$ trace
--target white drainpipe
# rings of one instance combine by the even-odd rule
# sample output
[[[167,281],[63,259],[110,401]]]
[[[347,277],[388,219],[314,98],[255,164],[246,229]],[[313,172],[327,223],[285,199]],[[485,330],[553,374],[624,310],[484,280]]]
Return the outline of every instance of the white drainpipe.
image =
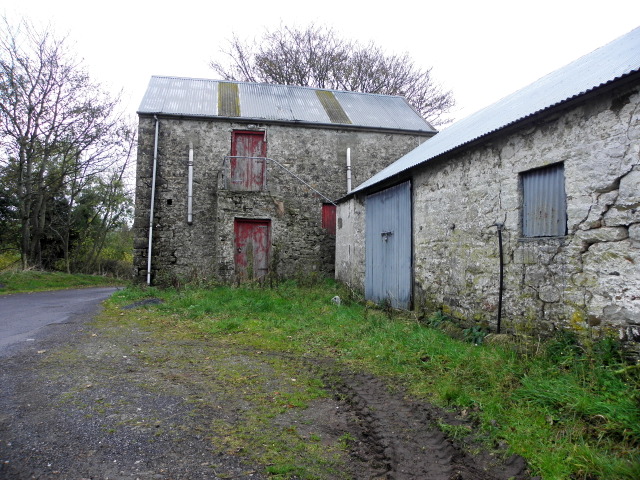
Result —
[[[193,220],[192,215],[193,188],[193,145],[190,141],[189,148],[188,176],[188,192],[187,215],[187,221],[190,226]]]
[[[149,224],[148,247],[147,278],[147,284],[151,285],[152,250],[153,227],[155,198],[156,181],[157,163],[159,122],[157,116],[154,116],[155,122],[154,154],[153,159],[152,184],[151,194],[150,211]]]
[[[351,189],[351,161],[350,148],[347,148],[347,193],[350,193]]]

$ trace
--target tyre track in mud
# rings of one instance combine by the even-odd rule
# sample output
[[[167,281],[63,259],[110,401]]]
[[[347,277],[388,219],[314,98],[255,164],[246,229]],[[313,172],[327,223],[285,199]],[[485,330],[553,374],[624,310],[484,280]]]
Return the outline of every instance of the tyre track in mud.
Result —
[[[453,443],[436,425],[437,419],[445,417],[450,423],[461,422],[454,415],[425,403],[410,400],[400,393],[391,393],[383,380],[368,374],[335,372],[325,376],[326,381],[339,394],[359,420],[359,444],[352,452],[353,456],[360,459],[374,459],[381,468],[370,478],[390,480],[521,480],[530,479],[525,459],[515,454],[505,460],[486,451],[472,455],[467,453]]]

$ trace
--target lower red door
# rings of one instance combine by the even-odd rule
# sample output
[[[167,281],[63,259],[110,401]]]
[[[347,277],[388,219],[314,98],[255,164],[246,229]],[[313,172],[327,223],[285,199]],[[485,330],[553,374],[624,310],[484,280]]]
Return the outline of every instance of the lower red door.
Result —
[[[268,267],[270,248],[270,220],[240,219],[235,219],[234,223],[235,245],[235,253],[234,258],[236,271],[236,275],[242,280],[247,280],[260,278],[268,273]]]

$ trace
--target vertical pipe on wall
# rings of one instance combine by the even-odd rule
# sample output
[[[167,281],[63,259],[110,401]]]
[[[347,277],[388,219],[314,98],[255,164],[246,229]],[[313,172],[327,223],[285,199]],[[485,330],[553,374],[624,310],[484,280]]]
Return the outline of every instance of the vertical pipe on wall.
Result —
[[[151,192],[150,211],[149,223],[148,246],[147,277],[147,284],[151,286],[152,249],[153,226],[154,216],[155,195],[156,183],[157,162],[158,148],[158,142],[159,122],[157,116],[154,116],[155,122],[154,152],[153,157],[152,184]]]
[[[351,193],[351,155],[350,148],[347,148],[347,193]]]
[[[193,220],[192,215],[193,186],[193,145],[190,141],[189,148],[188,176],[188,190],[187,213],[187,222],[190,226]]]
[[[497,333],[500,333],[501,329],[502,306],[503,298],[504,265],[503,252],[503,245],[502,232],[504,228],[504,224],[499,222],[494,225],[497,227],[498,234],[499,252],[499,264],[500,268],[499,273],[499,292],[498,305],[497,328]]]

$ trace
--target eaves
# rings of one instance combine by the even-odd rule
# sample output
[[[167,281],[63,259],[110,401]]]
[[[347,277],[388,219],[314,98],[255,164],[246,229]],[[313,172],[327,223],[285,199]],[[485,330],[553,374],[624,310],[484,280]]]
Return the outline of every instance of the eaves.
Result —
[[[149,118],[190,120],[194,120],[235,123],[242,124],[249,124],[272,125],[309,128],[313,129],[332,130],[351,131],[411,135],[419,135],[428,138],[435,135],[437,131],[414,130],[404,129],[394,129],[386,127],[379,127],[361,126],[349,124],[323,123],[314,122],[274,120],[268,119],[240,117],[234,117],[195,115],[174,114],[143,112],[137,112],[139,117]]]
[[[547,123],[569,110],[592,99],[616,90],[624,91],[633,85],[640,84],[640,69],[632,72],[550,106],[527,115],[497,129],[485,133],[475,138],[462,142],[449,150],[443,151],[415,165],[409,167],[377,182],[362,188],[357,187],[353,191],[336,201],[336,203],[342,203],[359,194],[367,195],[379,191],[406,180],[412,177],[414,172],[429,163],[437,161],[448,161],[464,152],[487,145],[493,141],[542,123]]]

